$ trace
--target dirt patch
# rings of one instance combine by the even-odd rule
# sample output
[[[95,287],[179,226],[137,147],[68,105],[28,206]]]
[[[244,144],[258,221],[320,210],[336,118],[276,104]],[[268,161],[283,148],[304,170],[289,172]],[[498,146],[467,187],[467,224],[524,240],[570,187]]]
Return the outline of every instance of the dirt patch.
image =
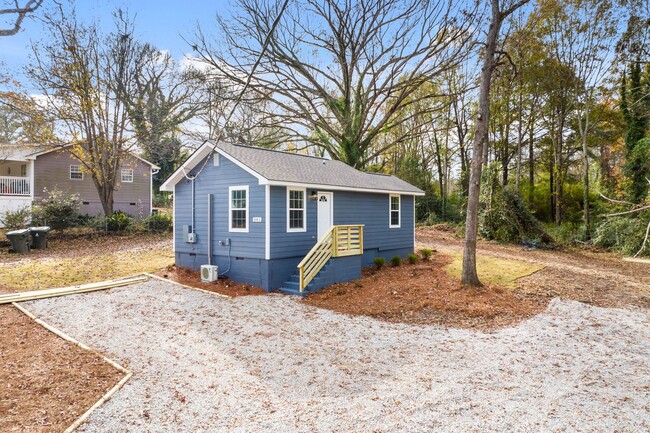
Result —
[[[132,232],[111,232],[101,231],[85,228],[73,228],[62,231],[53,231],[48,234],[48,248],[44,250],[33,249],[27,254],[8,253],[10,242],[0,240],[0,263],[18,263],[35,260],[48,259],[61,259],[95,255],[100,252],[117,252],[138,249],[149,249],[151,245],[168,241],[170,250],[172,246],[172,233]]]
[[[306,297],[303,302],[315,306],[349,314],[369,316],[393,322],[400,322],[412,324],[431,324],[488,330],[511,325],[541,312],[546,306],[548,300],[532,299],[520,293],[493,285],[476,288],[463,287],[458,280],[445,271],[444,267],[450,264],[451,258],[442,254],[434,254],[430,261],[423,261],[415,265],[403,264],[397,267],[387,267],[379,271],[369,268],[364,270],[362,278],[358,280],[334,285]]]
[[[228,279],[220,279],[211,283],[202,282],[200,276],[200,272],[190,269],[173,265],[154,273],[157,275],[175,282],[194,287],[234,297],[240,296],[261,295],[266,295],[266,293],[262,288],[248,284],[242,283],[238,283]]]
[[[515,245],[501,244],[480,240],[478,244],[478,257],[492,257],[509,260],[516,260],[544,266],[544,269],[517,280],[514,290],[524,296],[541,299],[550,299],[556,297],[588,303],[597,306],[611,308],[639,307],[650,308],[650,266],[645,263],[623,261],[621,256],[591,248],[584,249],[568,248],[560,251],[530,249]],[[420,227],[415,230],[418,247],[435,248],[447,254],[456,255],[462,252],[463,240],[450,236],[448,232],[434,227]]]
[[[62,432],[123,378],[123,374],[107,363],[98,356],[60,338],[42,327],[10,305],[2,305],[0,309],[0,327],[2,334],[0,341],[0,358],[2,362],[0,375],[0,432]]]
[[[26,291],[68,286],[102,281],[129,276],[144,272],[152,272],[174,263],[171,234],[134,233],[109,236],[73,233],[52,239],[47,250],[33,250],[28,254],[7,254],[6,251],[0,255],[0,281],[13,291]]]

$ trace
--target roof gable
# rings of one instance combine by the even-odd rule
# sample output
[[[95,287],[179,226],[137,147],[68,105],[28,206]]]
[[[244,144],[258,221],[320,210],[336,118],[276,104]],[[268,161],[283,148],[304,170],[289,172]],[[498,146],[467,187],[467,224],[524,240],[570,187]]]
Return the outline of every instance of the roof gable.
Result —
[[[377,174],[362,172],[351,167],[339,161],[274,150],[232,144],[221,142],[216,144],[206,141],[200,148],[196,150],[174,174],[161,185],[161,190],[172,191],[174,186],[191,170],[214,150],[258,178],[260,184],[276,185],[318,187],[325,187],[332,189],[384,193],[388,192],[415,195],[424,195],[423,191],[404,181],[392,175]]]

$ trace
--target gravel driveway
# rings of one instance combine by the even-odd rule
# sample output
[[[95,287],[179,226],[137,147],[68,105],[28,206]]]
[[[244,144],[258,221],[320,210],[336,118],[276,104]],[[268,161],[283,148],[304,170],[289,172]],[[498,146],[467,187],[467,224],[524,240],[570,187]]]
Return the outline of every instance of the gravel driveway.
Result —
[[[90,432],[403,432],[464,431],[650,431],[650,312],[646,310],[599,309],[575,302],[553,301],[546,312],[516,327],[489,334],[465,330],[391,324],[364,317],[350,317],[302,305],[293,298],[280,295],[226,299],[155,280],[141,284],[99,292],[29,302],[22,304],[41,318],[106,354],[134,372],[132,379],[109,402],[100,408],[80,430]]]

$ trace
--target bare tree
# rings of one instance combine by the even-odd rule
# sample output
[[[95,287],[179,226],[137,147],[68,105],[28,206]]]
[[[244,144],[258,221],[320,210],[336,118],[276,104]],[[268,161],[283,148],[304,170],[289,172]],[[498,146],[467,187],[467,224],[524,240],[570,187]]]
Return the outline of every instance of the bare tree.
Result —
[[[0,10],[0,16],[10,16],[12,24],[11,28],[0,29],[0,36],[11,36],[17,34],[20,30],[23,22],[26,16],[36,11],[42,4],[44,0],[28,0],[22,7],[18,0],[14,0],[12,6],[9,6]]]
[[[335,158],[356,167],[363,167],[375,157],[395,145],[401,137],[378,148],[372,145],[380,135],[408,120],[395,114],[415,102],[410,96],[424,83],[459,63],[467,55],[474,13],[462,13],[451,0],[435,2],[420,0],[363,0],[357,1],[309,0],[290,4],[272,36],[253,79],[251,88],[259,98],[268,101],[261,114],[267,126],[280,130],[288,139],[301,145],[315,146]],[[217,20],[225,40],[217,41],[209,39],[199,29],[193,46],[199,57],[235,85],[240,87],[259,54],[281,4],[274,0],[239,0],[233,18]]]
[[[96,188],[106,216],[113,214],[113,198],[120,162],[135,142],[133,135],[128,131],[129,121],[127,109],[117,92],[131,92],[130,88],[135,70],[135,60],[141,47],[134,39],[133,23],[119,11],[115,15],[115,32],[103,37],[96,24],[88,26],[79,23],[74,12],[70,13],[60,8],[58,17],[47,18],[49,32],[47,41],[33,45],[34,65],[26,70],[33,84],[44,97],[43,109],[50,119],[56,119],[58,138],[48,143],[66,150],[80,160],[84,171],[90,175]]]
[[[148,44],[135,45],[134,69],[131,82],[117,82],[116,94],[125,106],[139,148],[150,161],[161,167],[160,175],[154,181],[154,188],[157,189],[162,181],[175,170],[183,155],[182,142],[175,137],[182,132],[182,126],[197,115],[201,107],[196,94],[201,84],[200,78],[194,69],[181,69],[167,52],[162,52]]]
[[[479,200],[484,147],[487,145],[490,119],[490,91],[493,72],[498,63],[495,57],[498,53],[498,42],[503,22],[512,13],[530,1],[528,0],[511,1],[502,6],[500,0],[491,0],[491,19],[483,53],[483,62],[481,70],[481,76],[478,105],[472,151],[472,156],[466,222],[466,232],[461,280],[463,284],[480,287],[481,283],[478,277],[476,265],[476,251],[478,228],[478,220]]]
[[[543,6],[550,11],[545,18],[548,36],[548,44],[557,60],[563,65],[572,69],[575,79],[570,83],[574,86],[571,94],[573,98],[573,108],[577,117],[577,131],[579,135],[583,166],[583,210],[587,241],[591,236],[591,225],[589,195],[590,191],[589,173],[590,169],[589,158],[588,140],[593,130],[600,121],[593,111],[597,103],[598,92],[615,59],[610,55],[615,44],[617,34],[618,20],[611,2],[600,0],[546,0]]]

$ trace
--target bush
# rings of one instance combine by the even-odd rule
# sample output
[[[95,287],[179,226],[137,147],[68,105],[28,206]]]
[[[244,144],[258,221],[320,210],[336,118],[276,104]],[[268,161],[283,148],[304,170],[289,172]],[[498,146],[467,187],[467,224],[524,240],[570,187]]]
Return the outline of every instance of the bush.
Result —
[[[147,230],[160,233],[169,231],[172,226],[172,220],[171,216],[163,214],[157,213],[152,215],[145,219],[145,226]]]
[[[498,170],[491,164],[486,171],[484,180],[485,186],[481,192],[481,209],[479,213],[479,234],[489,240],[495,240],[501,242],[554,244],[553,239],[547,234],[542,225],[532,214],[523,200],[517,192],[506,187],[501,187],[498,181]]]
[[[375,257],[373,261],[374,265],[377,269],[380,269],[384,267],[386,263],[386,260],[382,257]]]
[[[433,252],[431,249],[428,249],[424,248],[426,249],[421,249],[420,252],[423,258],[423,260],[427,261],[430,260],[431,257]]]
[[[47,225],[54,229],[62,229],[78,225],[80,221],[79,207],[81,203],[78,195],[74,194],[69,194],[58,189],[55,189],[49,192],[45,188],[44,193],[48,194],[47,198],[43,199],[33,206],[32,217],[34,224],[39,225]]]
[[[406,260],[409,264],[416,264],[419,259],[418,255],[412,253],[407,255]]]
[[[106,219],[106,226],[107,230],[112,231],[123,231],[130,227],[133,222],[132,218],[123,212],[120,211],[115,213]]]
[[[172,200],[171,193],[167,192],[159,192],[155,194],[154,193],[153,202],[154,207],[159,208],[170,208],[172,205]]]
[[[0,217],[0,223],[2,223],[7,230],[14,230],[24,228],[28,225],[31,217],[31,212],[30,207],[26,206],[20,208],[13,211],[6,211],[2,217]]]
[[[615,217],[607,219],[596,227],[593,242],[596,245],[610,249],[626,255],[634,255],[641,249],[647,226],[650,220],[650,213],[645,211],[645,215],[640,215],[637,217]],[[650,245],[646,245],[645,251],[641,251],[640,255],[650,256]]]
[[[390,262],[392,266],[397,267],[395,266],[400,266],[402,263],[402,259],[401,257],[396,255],[391,258]]]

